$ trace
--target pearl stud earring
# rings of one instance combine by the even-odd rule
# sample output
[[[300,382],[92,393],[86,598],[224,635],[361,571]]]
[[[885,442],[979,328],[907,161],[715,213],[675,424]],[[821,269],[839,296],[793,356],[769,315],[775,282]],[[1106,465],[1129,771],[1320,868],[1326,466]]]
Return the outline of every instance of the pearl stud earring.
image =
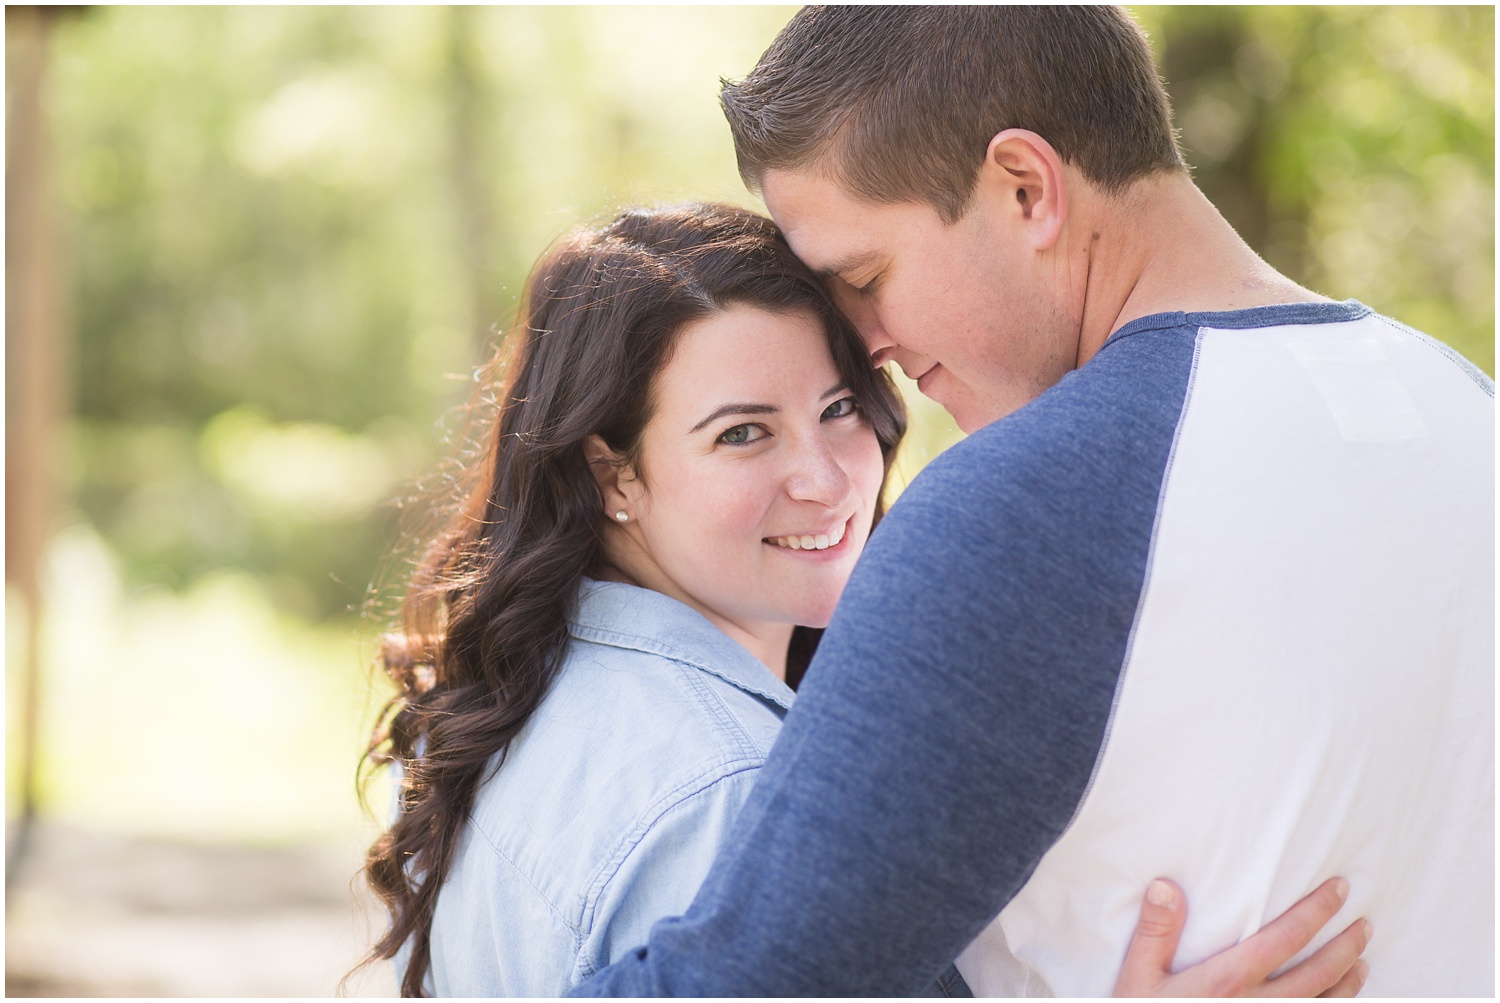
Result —
[[[614,516],[616,520],[622,523],[628,521],[629,517],[627,511],[622,510],[616,512]]]

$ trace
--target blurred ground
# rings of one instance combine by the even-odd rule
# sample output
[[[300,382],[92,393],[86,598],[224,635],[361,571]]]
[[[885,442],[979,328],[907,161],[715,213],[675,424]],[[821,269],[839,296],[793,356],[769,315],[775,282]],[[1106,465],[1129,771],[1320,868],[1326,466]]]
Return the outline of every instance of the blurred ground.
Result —
[[[351,891],[351,878],[358,864],[355,853],[317,844],[265,847],[128,838],[43,822],[34,832],[29,855],[6,883],[5,996],[334,996],[340,979],[361,955],[379,921],[372,901]],[[395,995],[395,983],[387,966],[379,965],[353,978],[345,993],[355,996]]]

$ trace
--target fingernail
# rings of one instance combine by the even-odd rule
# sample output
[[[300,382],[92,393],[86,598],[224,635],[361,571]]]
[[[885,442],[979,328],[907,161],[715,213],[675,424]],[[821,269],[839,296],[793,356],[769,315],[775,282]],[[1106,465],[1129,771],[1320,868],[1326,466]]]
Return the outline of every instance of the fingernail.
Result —
[[[1335,879],[1334,891],[1340,902],[1346,901],[1348,896],[1350,886],[1347,880],[1342,877]]]
[[[1353,967],[1362,986],[1367,979],[1369,972],[1369,965],[1362,960],[1358,960]]]
[[[1363,930],[1364,936],[1367,942],[1370,940],[1373,934],[1373,925],[1368,919],[1362,920],[1363,926]]]
[[[1155,879],[1149,884],[1146,894],[1147,901],[1154,905],[1165,907],[1171,905],[1174,897],[1170,885],[1161,879]]]

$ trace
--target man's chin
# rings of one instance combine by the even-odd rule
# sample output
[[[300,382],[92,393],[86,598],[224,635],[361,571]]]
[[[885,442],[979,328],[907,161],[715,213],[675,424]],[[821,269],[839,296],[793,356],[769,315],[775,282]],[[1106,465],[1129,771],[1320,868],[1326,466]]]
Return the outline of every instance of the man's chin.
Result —
[[[959,428],[968,436],[1012,413],[1017,408],[1003,408],[992,405],[988,406],[972,401],[960,401],[951,406],[943,401],[938,401],[950,415]]]
[[[982,401],[973,399],[970,387],[953,379],[952,374],[939,364],[935,364],[915,382],[919,392],[925,397],[942,407],[965,434],[970,434],[1003,417],[1017,408],[1007,407],[995,401]]]

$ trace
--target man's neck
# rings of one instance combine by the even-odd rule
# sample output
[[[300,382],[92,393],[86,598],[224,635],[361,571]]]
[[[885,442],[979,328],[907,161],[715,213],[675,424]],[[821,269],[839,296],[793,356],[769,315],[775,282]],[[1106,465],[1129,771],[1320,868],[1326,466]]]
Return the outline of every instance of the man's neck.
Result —
[[[1084,239],[1089,249],[1081,317],[1078,365],[1086,362],[1115,330],[1135,319],[1158,313],[1224,311],[1284,303],[1329,301],[1276,272],[1249,247],[1185,174],[1173,173],[1142,179],[1121,196],[1107,196],[1089,189],[1080,202],[1073,240]]]

